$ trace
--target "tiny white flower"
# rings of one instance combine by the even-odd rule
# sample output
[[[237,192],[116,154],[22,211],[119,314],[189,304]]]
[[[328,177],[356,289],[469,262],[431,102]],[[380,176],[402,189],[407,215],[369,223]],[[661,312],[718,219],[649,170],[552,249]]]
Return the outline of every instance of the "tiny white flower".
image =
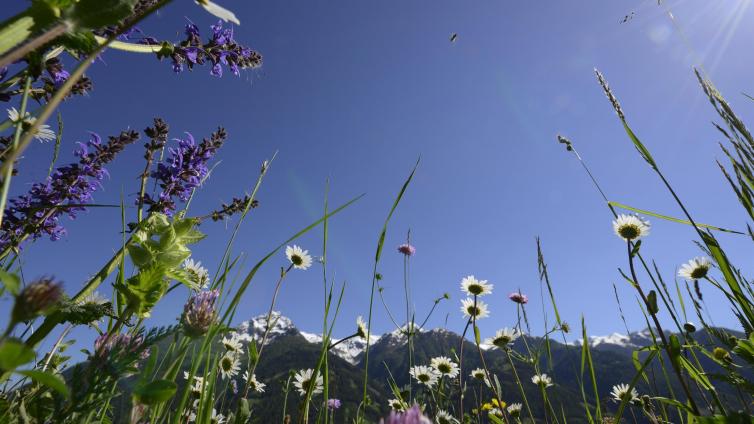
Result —
[[[27,112],[23,118],[20,116],[20,112],[14,108],[12,108],[7,110],[9,120],[16,124],[22,123],[24,130],[26,130],[36,122],[36,118],[32,116]],[[51,141],[56,139],[56,133],[50,129],[49,125],[41,124],[37,129],[33,136],[33,137],[41,142]]]
[[[437,412],[436,419],[436,423],[439,424],[457,424],[460,422],[459,421],[447,412],[443,410],[438,410]]]
[[[521,335],[516,329],[504,328],[497,331],[494,337],[485,340],[485,344],[487,344],[501,349],[505,349],[514,341]]]
[[[535,384],[542,386],[546,388],[552,386],[552,379],[544,373],[540,374],[535,374],[531,379],[531,381]]]
[[[678,274],[679,276],[688,280],[696,280],[704,278],[707,274],[712,265],[710,259],[706,257],[696,257],[680,267]]]
[[[489,316],[489,312],[487,306],[484,302],[477,300],[475,303],[474,299],[468,298],[462,300],[461,312],[463,312],[464,316],[468,318],[473,317],[480,319]]]
[[[210,424],[223,424],[226,422],[226,418],[223,414],[219,413],[213,408],[210,420]]]
[[[613,228],[616,234],[625,241],[633,241],[645,236],[649,235],[650,229],[650,223],[635,215],[620,214],[613,222]]]
[[[312,263],[312,257],[308,254],[308,250],[304,250],[296,245],[291,246],[287,246],[285,252],[288,259],[293,265],[294,268],[304,270],[308,269]]]
[[[633,403],[639,401],[639,395],[635,388],[629,389],[629,384],[620,384],[613,386],[611,393],[612,399],[617,402],[621,402],[624,400],[629,403]]]
[[[204,386],[204,378],[201,376],[194,376],[193,381],[191,385],[191,390],[192,394],[198,397],[202,394]],[[189,373],[184,370],[184,379],[189,380]]]
[[[304,370],[301,370],[297,372],[294,378],[294,387],[296,387],[298,391],[301,396],[306,396],[307,392],[309,389],[313,379],[314,373],[314,369],[308,369]],[[312,390],[312,394],[317,394],[323,392],[323,378],[321,375],[317,375]]]
[[[263,382],[258,381],[255,374],[249,376],[248,371],[245,371],[243,377],[244,381],[246,381],[248,385],[250,390],[259,393],[263,393],[265,390],[266,384],[262,383]]]
[[[359,337],[366,340],[368,332],[367,323],[363,320],[362,316],[358,316],[357,319],[357,333],[358,337]]]
[[[492,293],[493,285],[488,283],[487,280],[477,280],[472,274],[462,279],[461,285],[461,289],[465,292],[470,296],[481,296],[486,295]]]
[[[487,374],[484,369],[480,368],[475,368],[477,369],[472,370],[470,374],[471,377],[477,380],[482,381],[489,387],[491,387],[491,385],[489,379],[487,378]]]
[[[433,368],[425,365],[415,366],[410,369],[410,375],[414,377],[418,382],[427,386],[430,387],[434,386],[437,382],[440,376],[439,372]]]
[[[190,280],[200,289],[204,289],[208,288],[210,282],[208,270],[201,266],[201,261],[195,261],[190,258],[183,262],[182,268],[189,274]]]
[[[522,404],[520,403],[511,403],[507,408],[507,412],[514,418],[519,416],[521,412],[522,408]]]
[[[227,351],[220,360],[218,365],[221,375],[223,379],[228,379],[233,377],[237,375],[240,370],[240,361],[237,354],[231,351]]]
[[[451,378],[455,378],[459,373],[459,366],[449,358],[444,356],[434,357],[436,358],[431,359],[430,364],[441,376],[447,376]]]

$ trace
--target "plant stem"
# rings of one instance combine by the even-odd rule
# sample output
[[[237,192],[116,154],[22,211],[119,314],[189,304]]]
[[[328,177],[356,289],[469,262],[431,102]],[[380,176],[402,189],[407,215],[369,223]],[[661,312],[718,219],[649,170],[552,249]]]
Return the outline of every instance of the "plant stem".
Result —
[[[32,80],[31,76],[26,76],[24,88],[19,114],[19,120],[16,124],[12,145],[12,149],[16,148],[19,142],[20,137],[23,132],[23,128],[26,116],[26,112],[29,94]],[[9,190],[13,172],[13,163],[11,162],[2,178],[2,191],[0,194],[0,228],[2,228],[2,224]]]

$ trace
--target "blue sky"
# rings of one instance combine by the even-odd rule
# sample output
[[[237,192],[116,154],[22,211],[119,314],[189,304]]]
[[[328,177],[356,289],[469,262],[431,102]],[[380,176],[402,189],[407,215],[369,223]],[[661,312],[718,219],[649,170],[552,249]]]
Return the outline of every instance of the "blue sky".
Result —
[[[329,177],[331,206],[365,192],[367,196],[331,221],[329,238],[330,276],[348,284],[335,335],[349,335],[357,315],[367,315],[374,249],[381,226],[394,197],[419,155],[420,167],[390,226],[382,265],[386,299],[394,312],[402,311],[402,257],[394,250],[410,228],[417,252],[411,263],[411,278],[417,315],[423,317],[435,298],[448,291],[452,299],[440,305],[430,324],[462,331],[460,279],[471,273],[496,285],[488,300],[493,315],[480,323],[483,335],[515,322],[515,309],[506,294],[519,288],[531,297],[529,315],[536,333],[542,332],[535,238],[540,236],[562,316],[575,327],[583,313],[591,335],[623,330],[611,285],[616,282],[631,331],[645,326],[633,294],[617,270],[627,266],[624,244],[612,234],[610,214],[577,162],[554,139],[559,132],[571,138],[612,200],[680,217],[679,208],[632,147],[593,75],[595,66],[608,78],[630,121],[698,221],[730,228],[745,229],[746,217],[715,164],[721,139],[710,123],[716,117],[693,76],[692,66],[701,64],[742,117],[750,118],[752,103],[740,93],[753,92],[748,51],[754,35],[754,13],[745,1],[676,1],[660,7],[654,2],[508,2],[504,1],[258,2],[223,0],[242,20],[235,37],[264,54],[262,69],[215,79],[206,67],[176,75],[167,61],[160,63],[152,56],[109,51],[89,71],[96,87],[88,97],[71,100],[62,107],[65,124],[62,163],[69,160],[76,141],[86,140],[88,130],[108,136],[128,127],[143,129],[155,115],[167,119],[176,138],[186,130],[201,138],[222,124],[231,136],[218,158],[221,162],[192,205],[193,213],[203,214],[251,188],[262,160],[279,153],[258,195],[261,205],[243,226],[235,250],[246,254],[244,273],[272,247],[320,216],[326,181]],[[69,236],[56,243],[42,240],[24,249],[25,277],[55,274],[72,294],[119,248],[119,211],[98,208],[68,224]],[[322,289],[321,271],[293,272],[284,283],[278,308],[303,330],[315,332],[321,327]],[[691,227],[657,220],[641,251],[657,261],[667,280],[672,280],[678,266],[698,253]],[[177,1],[141,26],[146,34],[178,42],[187,17],[206,33],[213,19],[190,1]],[[121,192],[133,197],[143,165],[139,143],[119,157],[96,200],[101,203],[118,203]],[[266,311],[283,256],[282,252],[262,269],[245,295],[238,321]],[[46,174],[52,145],[35,145],[26,153],[21,176],[14,181],[16,194]],[[201,226],[211,236],[195,248],[195,257],[214,270],[230,233],[222,223]],[[175,291],[157,307],[150,325],[174,324],[186,295]],[[736,263],[744,266],[749,248],[743,236],[720,235],[721,242]],[[727,306],[709,288],[704,291],[717,325],[736,326]],[[319,255],[322,231],[314,231],[297,243]],[[374,333],[393,329],[381,305],[375,307]],[[675,28],[665,9],[671,9],[679,25]],[[632,20],[618,22],[633,11]]]

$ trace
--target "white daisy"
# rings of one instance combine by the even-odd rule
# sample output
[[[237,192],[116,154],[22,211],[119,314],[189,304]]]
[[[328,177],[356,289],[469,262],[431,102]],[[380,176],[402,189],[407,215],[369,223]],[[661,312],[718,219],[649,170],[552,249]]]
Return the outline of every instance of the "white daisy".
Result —
[[[25,131],[32,126],[36,122],[36,118],[31,116],[28,111],[22,120],[19,111],[14,108],[7,109],[9,120],[16,124],[21,123]],[[33,137],[41,142],[51,141],[56,139],[56,133],[50,129],[49,125],[41,124],[34,134]]]
[[[391,409],[397,411],[403,411],[408,408],[406,408],[406,404],[402,401],[399,399],[395,398],[388,401],[388,404]]]
[[[312,382],[314,371],[313,369],[307,369],[305,370],[301,370],[297,372],[294,378],[295,379],[294,384],[298,391],[301,396],[306,396],[308,390]],[[317,394],[323,392],[323,378],[321,375],[317,375],[314,383],[315,385],[312,390],[312,394]]]
[[[650,223],[635,215],[620,214],[613,222],[613,229],[618,236],[626,241],[633,241],[645,236],[649,235],[650,229]]]
[[[420,366],[415,366],[410,369],[410,375],[414,377],[418,382],[427,386],[430,387],[434,386],[437,382],[440,376],[440,373],[432,367],[422,365]]]
[[[287,246],[285,252],[288,259],[293,265],[294,268],[304,270],[308,269],[312,263],[312,257],[308,254],[308,250],[304,250],[296,245],[291,246]]]
[[[617,402],[621,402],[624,400],[629,403],[633,403],[639,401],[639,395],[635,388],[631,388],[629,391],[629,385],[625,384],[620,384],[613,386],[611,393],[612,399]]]
[[[460,422],[447,412],[443,410],[438,410],[435,419],[437,424],[456,424]]]
[[[472,370],[470,374],[471,377],[477,380],[482,381],[489,387],[491,387],[491,385],[486,373],[484,369],[480,368],[475,368],[477,369]]]
[[[474,299],[468,298],[462,300],[462,304],[461,309],[465,317],[475,317],[476,319],[480,319],[489,316],[489,312],[487,306],[484,302],[477,300],[475,305]]]
[[[228,379],[233,377],[239,373],[240,369],[240,361],[237,354],[231,351],[227,351],[220,360],[218,365],[221,375],[223,379]]]
[[[503,415],[503,414],[502,410],[496,407],[493,408],[488,411],[488,415],[490,415],[498,417],[502,417]]]
[[[519,417],[522,409],[522,404],[520,403],[512,403],[507,407],[507,411],[513,418]]]
[[[497,331],[494,337],[485,340],[485,344],[487,344],[501,349],[505,349],[510,344],[518,338],[520,334],[517,329],[504,328]]]
[[[213,408],[210,420],[210,424],[223,424],[226,422],[226,418],[223,414],[219,413]]]
[[[183,262],[182,268],[189,274],[190,279],[199,289],[204,289],[208,288],[210,280],[208,270],[201,266],[201,261],[195,261],[190,258]]]
[[[436,358],[431,359],[430,364],[441,376],[447,376],[451,378],[455,378],[459,373],[459,366],[449,358],[444,356],[434,357]]]
[[[357,327],[357,336],[363,339],[367,339],[368,330],[366,322],[363,320],[362,316],[358,316],[356,321]]]
[[[263,383],[257,380],[257,379],[254,373],[249,377],[248,371],[245,371],[243,377],[243,378],[248,384],[250,390],[259,393],[263,393],[265,390],[266,384]]]
[[[542,374],[536,374],[532,376],[531,381],[535,384],[545,387],[549,387],[553,385],[552,380],[548,375],[544,373]]]
[[[712,265],[710,259],[706,257],[697,257],[692,259],[687,263],[682,265],[678,272],[679,277],[689,280],[696,280],[704,278],[707,274]]]
[[[209,13],[225,21],[229,21],[237,25],[240,25],[240,22],[234,13],[231,11],[209,0],[195,0],[196,4],[201,6]]]
[[[200,376],[193,376],[193,382],[191,386],[191,392],[194,396],[198,397],[202,395],[204,383],[204,378]],[[184,370],[184,379],[187,380],[189,379],[189,373]]]
[[[477,280],[472,274],[462,279],[461,285],[461,289],[466,292],[470,296],[481,296],[491,294],[494,285],[487,283],[487,280]]]
[[[225,337],[222,339],[222,343],[227,351],[239,353],[243,350],[243,346],[241,342],[236,333],[232,333],[229,337]]]

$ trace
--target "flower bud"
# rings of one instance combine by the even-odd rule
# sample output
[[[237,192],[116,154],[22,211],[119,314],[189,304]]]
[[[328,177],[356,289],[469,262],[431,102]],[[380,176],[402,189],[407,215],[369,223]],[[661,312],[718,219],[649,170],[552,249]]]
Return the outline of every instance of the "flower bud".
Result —
[[[202,292],[192,295],[185,305],[181,321],[185,333],[190,337],[200,337],[207,333],[209,329],[214,322],[216,317],[216,307],[215,303],[219,294],[219,290],[211,290]]]
[[[12,314],[13,321],[17,322],[28,321],[40,315],[47,313],[59,303],[63,294],[62,285],[54,281],[50,278],[43,278],[30,284],[23,289],[16,298]]]

